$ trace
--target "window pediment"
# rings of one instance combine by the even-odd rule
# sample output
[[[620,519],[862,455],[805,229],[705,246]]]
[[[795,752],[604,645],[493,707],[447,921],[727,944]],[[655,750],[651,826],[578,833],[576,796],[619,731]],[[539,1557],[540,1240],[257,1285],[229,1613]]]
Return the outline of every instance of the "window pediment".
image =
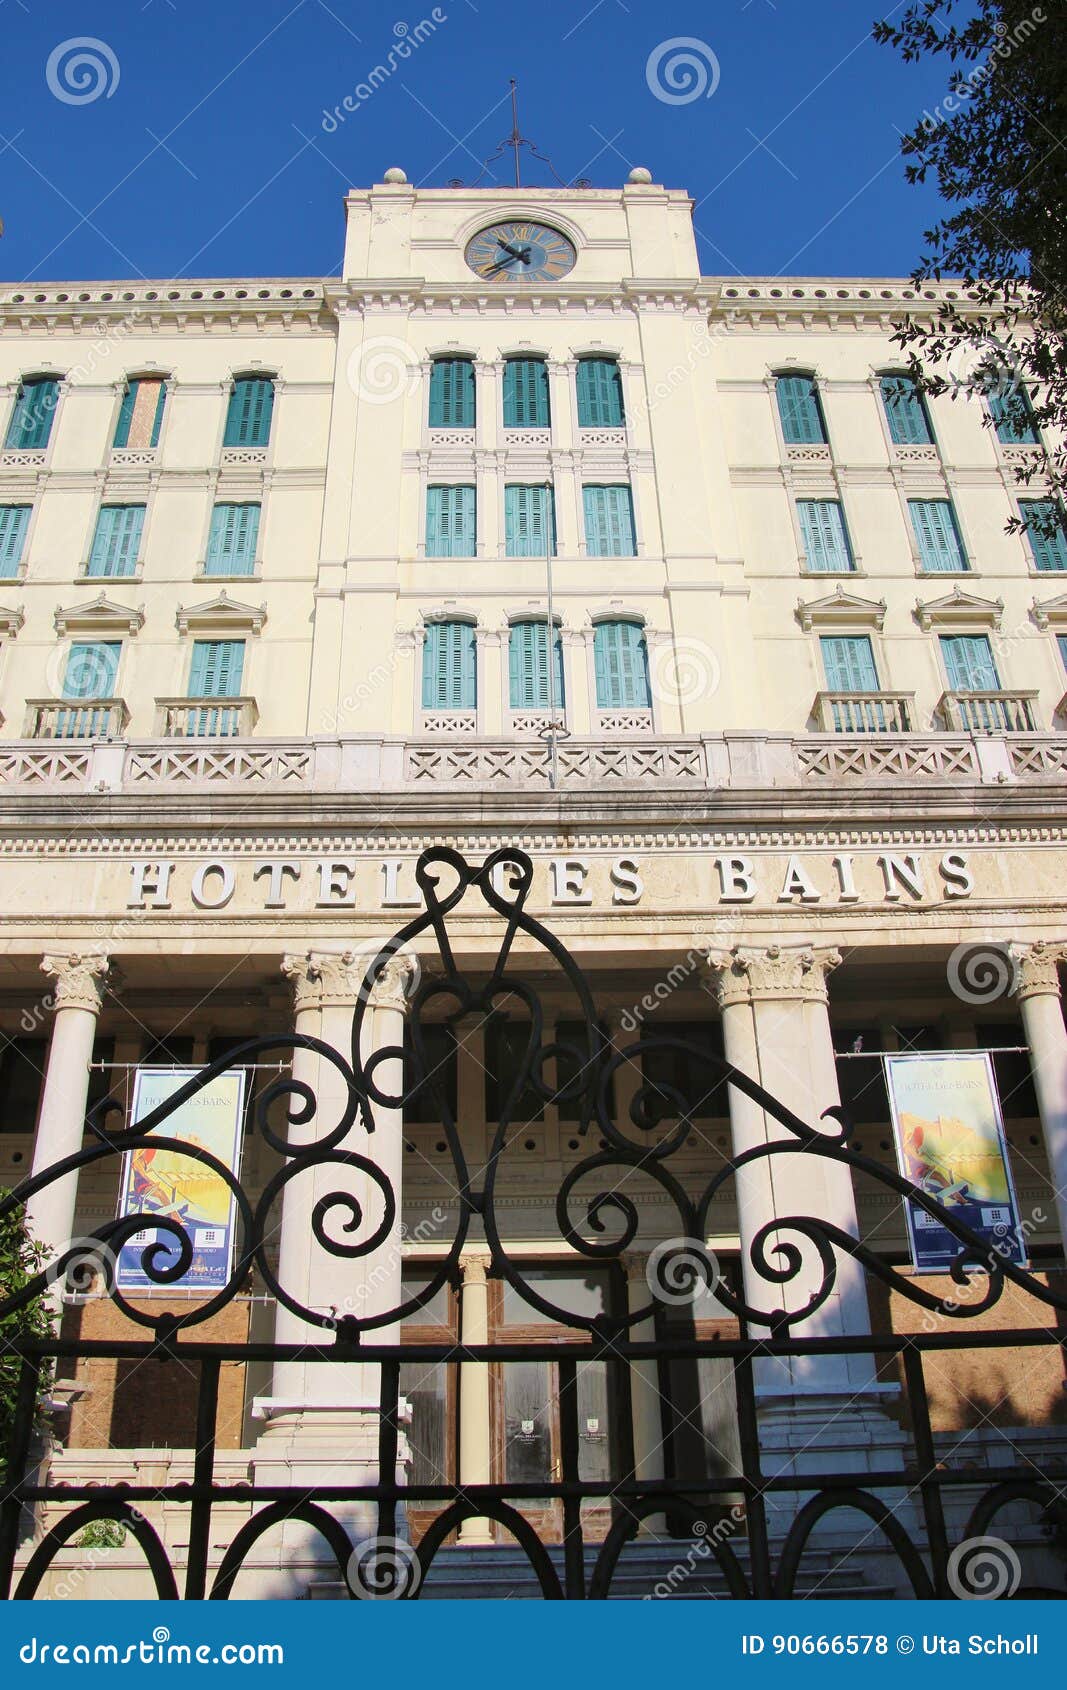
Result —
[[[127,632],[134,635],[144,626],[145,616],[143,608],[125,605],[108,599],[102,591],[96,599],[80,605],[57,609],[54,615],[54,628],[61,637],[72,631]]]
[[[192,607],[179,606],[176,616],[176,625],[180,634],[205,630],[229,631],[259,635],[267,618],[266,607],[249,605],[230,599],[224,591],[213,599]]]
[[[887,608],[885,600],[874,601],[846,591],[840,587],[835,592],[813,601],[798,600],[795,614],[805,632],[819,626],[861,628],[869,628],[881,632]]]
[[[24,622],[24,615],[21,607],[15,608],[0,607],[0,636],[13,637],[19,632]]]
[[[1053,628],[1059,631],[1067,630],[1067,593],[1054,599],[1042,602],[1035,599],[1031,609],[1032,618],[1038,628],[1044,630]]]
[[[1002,599],[991,600],[980,597],[957,586],[952,593],[928,602],[917,601],[914,614],[921,628],[925,631],[940,627],[951,627],[955,625],[978,626],[993,629],[999,628],[1004,606]]]

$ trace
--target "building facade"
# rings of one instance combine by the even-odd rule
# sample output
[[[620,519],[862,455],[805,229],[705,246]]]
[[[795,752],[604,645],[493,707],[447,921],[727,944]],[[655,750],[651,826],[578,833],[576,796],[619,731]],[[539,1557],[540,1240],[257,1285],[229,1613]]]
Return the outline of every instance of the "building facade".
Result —
[[[620,190],[417,190],[396,171],[350,196],[340,278],[25,286],[0,293],[0,803],[3,808],[0,1181],[9,1186],[80,1148],[86,1105],[109,1092],[127,1107],[137,1066],[201,1064],[251,1034],[295,1028],[346,1049],[365,960],[421,906],[413,865],[424,848],[448,844],[472,860],[519,845],[535,862],[530,905],[585,969],[610,1036],[620,1047],[647,1029],[707,1042],[811,1122],[843,1098],[868,1154],[894,1160],[880,1052],[992,1048],[1029,1255],[1043,1283],[1059,1283],[1067,1199],[1067,1049],[1057,969],[1067,943],[1067,538],[1004,528],[1048,501],[1016,476],[1041,448],[1020,407],[967,388],[928,402],[909,387],[892,325],[939,302],[899,280],[701,278],[687,196],[634,174]],[[640,1249],[593,1270],[560,1233],[555,1194],[585,1145],[570,1101],[531,1098],[508,1149],[509,1250],[581,1313],[622,1305],[645,1288],[648,1249],[675,1234],[657,1182],[631,1173],[648,1218]],[[558,1459],[557,1391],[547,1361],[509,1382],[410,1364],[412,1472],[548,1480]],[[64,1384],[52,1470],[74,1481],[190,1470],[182,1391],[90,1361]],[[362,1460],[350,1398],[251,1366],[225,1370],[218,1437],[231,1474]],[[664,1427],[658,1389],[632,1368],[620,1395],[606,1365],[588,1370],[580,1413],[588,1471],[612,1475],[626,1447],[644,1474],[735,1448],[729,1399],[705,1363],[684,1432]],[[1062,1365],[1004,1354],[977,1376],[962,1362],[935,1386],[935,1428],[967,1462],[986,1462],[1004,1427],[1026,1448],[1057,1448]],[[417,1286],[449,1248],[457,1194],[440,1121],[422,1093],[376,1142],[401,1197],[394,1272]],[[818,1187],[713,1204],[706,1242],[726,1271],[743,1277],[746,1242],[795,1202],[855,1230],[891,1265],[908,1260],[901,1203],[870,1182],[827,1177]],[[522,1006],[509,1017],[436,1035],[467,1155],[485,1159],[522,1038]],[[847,1461],[899,1443],[891,1384],[823,1374],[784,1391],[766,1435],[788,1454],[847,1397],[836,1440]],[[404,1328],[404,1341],[519,1334],[542,1320],[493,1275],[487,1242],[473,1234],[460,1277]],[[36,1234],[57,1250],[115,1213],[118,1169],[105,1161],[34,1200]],[[764,1130],[739,1096],[705,1084],[679,1164],[698,1180]],[[847,1334],[923,1318],[892,1292],[872,1307],[864,1281],[843,1273],[820,1330]],[[216,1320],[223,1337],[297,1340],[301,1329],[255,1278]],[[615,1077],[620,1117],[641,1087],[660,1089],[668,1131],[684,1064],[635,1057]],[[458,917],[461,963],[474,975],[492,965],[500,927],[481,904]],[[403,1037],[406,978],[381,986],[368,1026],[381,1047]],[[67,1329],[113,1338],[122,1318],[105,1297],[69,1305]],[[271,1145],[248,1133],[240,1177],[260,1192],[279,1165]],[[310,1302],[337,1308],[336,1270],[303,1265]],[[277,1230],[280,1256],[308,1229],[308,1206]],[[574,1008],[547,987],[546,1010],[565,1029]],[[701,1329],[737,1330],[709,1296]],[[328,1096],[328,1064],[296,1064]],[[464,1541],[494,1541],[495,1527],[470,1519]]]

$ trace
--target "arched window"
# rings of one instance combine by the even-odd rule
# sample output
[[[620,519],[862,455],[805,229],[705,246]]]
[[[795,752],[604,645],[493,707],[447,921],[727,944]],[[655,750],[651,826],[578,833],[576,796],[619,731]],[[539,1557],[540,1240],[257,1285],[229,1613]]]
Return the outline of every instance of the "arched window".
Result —
[[[476,390],[474,364],[470,358],[436,358],[431,369],[428,419],[430,428],[474,428],[476,420]]]
[[[5,448],[9,450],[42,450],[48,445],[58,398],[59,379],[53,375],[25,376],[20,383],[5,439]]]
[[[422,708],[428,711],[455,710],[474,710],[477,705],[476,642],[475,627],[467,621],[432,621],[427,624],[423,655]]]
[[[512,624],[509,643],[510,704],[512,709],[546,709],[551,703],[560,709],[565,703],[562,646],[558,626],[554,631],[554,649],[555,667],[553,697],[549,698],[548,640],[545,620],[525,620]]]
[[[577,394],[578,420],[581,427],[622,428],[625,421],[621,376],[616,358],[591,356],[580,359],[577,369]]]
[[[547,369],[544,358],[508,358],[505,362],[503,393],[504,426],[508,428],[548,427],[550,423],[549,395]]]
[[[1029,397],[1022,387],[1007,391],[992,387],[986,395],[998,440],[1004,444],[1040,444]]]
[[[120,408],[113,444],[114,448],[153,448],[158,445],[166,397],[165,380],[159,376],[143,376],[128,380]]]
[[[879,378],[881,394],[891,440],[895,444],[932,444],[933,436],[928,413],[922,394],[913,378],[905,372],[886,372]]]
[[[826,444],[828,439],[820,401],[814,377],[811,373],[779,373],[776,378],[776,393],[784,441],[788,444]]]
[[[263,448],[268,446],[271,429],[274,394],[274,380],[270,377],[248,375],[235,378],[229,402],[223,447]]]
[[[652,707],[645,635],[642,625],[632,620],[608,620],[596,623],[594,634],[594,660],[597,707],[601,709],[625,708],[646,709]]]

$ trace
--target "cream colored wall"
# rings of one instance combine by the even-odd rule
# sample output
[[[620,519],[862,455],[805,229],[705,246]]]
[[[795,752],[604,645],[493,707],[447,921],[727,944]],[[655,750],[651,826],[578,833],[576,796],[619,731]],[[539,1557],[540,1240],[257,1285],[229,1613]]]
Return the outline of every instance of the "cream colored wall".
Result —
[[[67,376],[43,474],[0,469],[0,500],[35,501],[22,580],[0,584],[0,606],[22,609],[26,623],[0,654],[0,705],[7,739],[22,735],[25,699],[57,693],[63,675],[53,617],[98,595],[144,613],[144,627],[125,643],[119,683],[135,738],[155,732],[155,699],[186,691],[191,637],[178,634],[176,614],[225,592],[240,604],[267,610],[261,634],[247,636],[243,690],[257,699],[259,736],[420,733],[420,619],[452,601],[472,610],[485,631],[480,729],[504,732],[507,617],[544,606],[543,562],[503,559],[503,484],[554,474],[560,542],[553,587],[566,636],[571,731],[596,731],[586,655],[593,617],[615,603],[644,617],[653,636],[653,670],[664,675],[674,641],[682,680],[657,687],[656,726],[663,733],[758,729],[803,734],[821,677],[817,632],[802,630],[795,608],[837,588],[886,603],[884,631],[872,635],[883,686],[917,693],[917,727],[928,728],[943,687],[935,634],[918,628],[914,607],[955,587],[1005,603],[996,645],[1003,686],[1039,688],[1038,720],[1047,729],[1066,685],[1053,634],[1034,625],[1031,602],[1057,597],[1057,576],[1034,576],[1025,543],[1002,532],[1015,506],[1013,478],[973,401],[935,400],[931,409],[942,465],[899,467],[888,445],[873,373],[901,361],[879,312],[857,316],[857,282],[843,304],[817,279],[798,286],[812,309],[745,316],[743,287],[699,281],[687,196],[651,185],[609,191],[416,190],[403,183],[350,193],[343,281],[325,284],[325,310],[289,321],[275,296],[269,329],[243,309],[176,324],[166,308],[125,335],[88,319],[80,332],[46,333],[43,315],[27,324],[14,304],[0,305],[0,426],[22,371],[50,369]],[[574,272],[530,309],[466,271],[462,247],[479,226],[512,215],[548,218],[571,236],[579,252]],[[499,365],[507,353],[541,353],[554,368],[551,450],[517,452],[503,443]],[[780,442],[770,372],[792,366],[818,372],[834,455],[827,467],[790,464]],[[573,359],[600,349],[621,359],[629,419],[624,448],[585,447],[574,424]],[[125,373],[166,372],[171,385],[157,465],[115,472],[108,455]],[[480,412],[474,445],[432,450],[426,419],[430,360],[453,348],[478,360]],[[279,379],[266,465],[219,468],[227,390],[234,374],[259,368]],[[968,577],[918,577],[902,499],[935,496],[950,489],[974,569]],[[229,497],[263,500],[257,579],[199,580],[212,502]],[[102,582],[79,579],[101,499],[148,503],[141,579]],[[427,560],[420,542],[428,481],[475,480],[479,490],[479,556],[469,560]],[[848,577],[801,574],[794,499],[841,496],[861,571]],[[641,555],[613,561],[583,556],[581,481],[630,479]],[[393,398],[368,388],[365,360],[384,357],[396,380]]]

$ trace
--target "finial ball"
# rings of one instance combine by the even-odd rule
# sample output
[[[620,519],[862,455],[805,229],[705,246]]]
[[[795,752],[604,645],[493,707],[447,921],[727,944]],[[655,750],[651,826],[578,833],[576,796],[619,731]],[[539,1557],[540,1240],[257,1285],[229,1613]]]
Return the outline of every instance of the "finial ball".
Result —
[[[406,174],[403,169],[394,166],[389,168],[385,171],[383,179],[385,183],[395,185],[405,184],[408,180]]]
[[[652,174],[647,168],[641,167],[634,167],[630,172],[628,178],[629,185],[649,185],[652,181]]]

